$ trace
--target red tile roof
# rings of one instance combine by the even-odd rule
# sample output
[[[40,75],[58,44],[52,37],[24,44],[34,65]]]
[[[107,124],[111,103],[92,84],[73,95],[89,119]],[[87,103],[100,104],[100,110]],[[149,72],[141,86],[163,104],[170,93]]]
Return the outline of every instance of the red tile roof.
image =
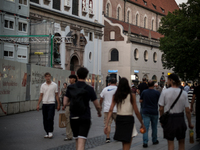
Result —
[[[150,29],[146,29],[132,24],[130,24],[131,32],[133,34],[134,34],[140,35],[141,33],[141,36],[149,37],[149,31],[151,34],[151,38],[154,39],[158,39],[162,37],[164,37],[164,36],[157,32],[149,30]],[[129,28],[129,23],[128,23],[112,18],[105,17],[108,19],[113,23],[116,23],[122,25],[124,29],[124,31],[128,32]]]
[[[162,14],[165,15],[169,14],[168,13],[168,12],[172,12],[176,9],[180,9],[179,8],[176,2],[174,1],[176,0],[128,0],[128,1],[139,5],[152,10]],[[156,10],[154,7],[152,4],[153,4],[156,6]],[[144,1],[146,1],[146,6],[144,2]],[[164,12],[161,10],[164,9]]]

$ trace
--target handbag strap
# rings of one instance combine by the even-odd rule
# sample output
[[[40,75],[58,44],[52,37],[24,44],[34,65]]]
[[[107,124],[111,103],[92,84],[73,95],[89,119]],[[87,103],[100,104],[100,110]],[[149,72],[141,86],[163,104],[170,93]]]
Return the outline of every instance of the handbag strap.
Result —
[[[181,90],[178,96],[171,106],[169,110],[168,109],[168,113],[172,108],[173,110],[173,108],[179,99],[181,95],[183,90]]]

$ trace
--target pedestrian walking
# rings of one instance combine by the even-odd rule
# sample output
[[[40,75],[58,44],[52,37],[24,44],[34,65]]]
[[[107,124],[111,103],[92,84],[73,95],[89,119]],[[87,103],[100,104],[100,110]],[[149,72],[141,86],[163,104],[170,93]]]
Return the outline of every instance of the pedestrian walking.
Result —
[[[55,97],[57,101],[57,111],[61,110],[60,109],[60,103],[58,93],[58,88],[56,83],[51,81],[51,74],[47,72],[44,76],[45,76],[45,78],[46,82],[41,85],[40,91],[40,95],[39,100],[37,106],[37,111],[39,111],[40,106],[39,106],[42,100],[43,106],[42,104],[43,122],[44,128],[46,132],[46,136],[45,134],[44,138],[52,138],[53,136],[54,123],[55,107]]]
[[[152,139],[153,145],[159,144],[159,141],[157,139],[157,133],[158,115],[158,102],[160,94],[160,92],[159,92],[154,89],[154,82],[150,80],[148,83],[148,89],[143,91],[141,96],[140,101],[141,102],[143,103],[142,111],[142,115],[144,123],[146,129],[146,133],[143,134],[143,147],[146,148],[148,147],[148,132],[150,123],[151,123],[152,131]]]
[[[168,77],[168,84],[171,87],[167,89],[162,92],[160,97],[159,100],[160,110],[159,108],[160,114],[160,116],[165,117],[165,121],[167,117],[167,120],[165,124],[162,124],[163,129],[164,133],[164,138],[168,140],[168,150],[174,150],[174,139],[176,138],[179,142],[179,148],[180,150],[184,150],[185,148],[185,139],[187,127],[185,122],[184,115],[184,111],[186,112],[186,116],[188,121],[188,125],[191,130],[193,126],[191,122],[191,116],[189,108],[189,104],[188,100],[187,93],[179,88],[180,84],[180,80],[176,74],[170,74]],[[162,116],[164,113],[164,109],[166,111],[165,112],[169,112],[169,115],[166,115]]]
[[[190,104],[191,107],[191,104],[194,92],[194,86],[191,86],[191,87],[188,93],[188,100]],[[196,107],[195,103],[196,105],[196,97],[193,105],[193,111],[191,112],[194,116],[195,115]]]
[[[141,79],[143,80],[143,82],[139,84],[138,89],[137,91],[141,98],[141,96],[142,92],[147,89],[148,89],[148,85],[146,83],[146,78]],[[142,110],[142,103],[139,105],[141,106],[140,111],[141,114]]]
[[[103,109],[104,113],[104,125],[106,125],[106,121],[108,117],[108,113],[112,102],[112,98],[115,93],[117,89],[117,80],[114,78],[113,77],[110,81],[110,85],[104,88],[101,93],[100,95],[101,99],[100,97],[100,105],[102,110],[102,105],[103,103],[104,111]],[[116,105],[113,110],[113,112],[110,118],[108,125],[108,130],[106,136],[106,143],[110,143],[110,137],[111,125],[113,121],[113,119],[116,123],[117,110]]]
[[[199,141],[200,141],[200,109],[197,108],[200,108],[200,82],[199,84],[194,90],[194,92],[191,104],[191,109],[190,107],[192,113],[194,107],[195,99],[196,97],[196,140]]]
[[[66,122],[67,120],[66,125],[66,138],[64,138],[64,141],[72,140],[73,139],[73,135],[70,123],[70,103],[66,103],[65,106],[63,103],[63,107],[62,110],[65,110]],[[75,84],[77,81],[77,76],[75,75],[70,75],[69,78],[70,85]],[[66,94],[67,93],[65,93],[64,98]]]
[[[76,139],[76,149],[79,150],[84,150],[85,148],[85,144],[90,129],[91,123],[91,115],[89,103],[90,99],[92,101],[97,111],[98,117],[101,117],[101,108],[97,99],[94,89],[90,86],[85,83],[87,76],[89,71],[86,68],[82,67],[77,70],[77,74],[78,80],[75,84],[69,85],[68,88],[66,95],[64,99],[64,105],[70,103],[70,122],[74,138]]]
[[[3,108],[1,101],[0,103],[0,107],[4,114],[6,115],[7,113]]]
[[[106,123],[106,125],[104,129],[104,133],[107,134],[108,132],[108,127],[109,121],[112,115],[115,105],[117,105],[117,112],[116,125],[116,129],[114,137],[115,140],[120,141],[122,142],[123,146],[123,150],[129,150],[131,145],[133,135],[134,121],[133,113],[135,110],[135,113],[141,124],[141,128],[142,128],[145,130],[144,122],[143,124],[142,118],[138,110],[136,103],[136,98],[135,94],[132,93],[127,79],[126,78],[122,78],[119,82],[119,84],[116,92],[113,97],[111,106],[109,110],[108,117]]]
[[[155,83],[154,85],[154,89],[160,93],[162,92],[162,88],[157,84],[159,83]]]
[[[63,106],[63,101],[65,94],[66,96],[67,87],[67,83],[65,83],[67,82],[63,83],[63,87],[62,87],[60,95],[61,103]]]
[[[186,91],[188,93],[190,89],[189,85],[187,84],[189,83],[184,83],[184,91]]]

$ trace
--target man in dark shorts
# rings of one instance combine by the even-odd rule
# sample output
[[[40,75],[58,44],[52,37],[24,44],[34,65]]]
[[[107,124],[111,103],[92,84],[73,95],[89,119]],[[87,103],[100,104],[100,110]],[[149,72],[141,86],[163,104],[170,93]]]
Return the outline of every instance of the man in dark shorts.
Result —
[[[143,119],[146,130],[146,133],[143,134],[143,147],[146,148],[148,147],[148,132],[150,123],[151,123],[152,131],[152,139],[153,145],[159,144],[159,141],[157,139],[157,133],[158,115],[158,102],[160,94],[160,92],[156,91],[154,88],[154,83],[153,81],[149,81],[148,84],[149,89],[143,91],[139,101],[143,103],[142,114]]]
[[[98,101],[94,90],[91,86],[87,85],[86,85],[85,81],[87,77],[89,71],[86,68],[82,67],[77,70],[78,82],[75,83],[74,85],[75,85],[79,88],[84,88],[87,92],[86,98],[85,96],[84,99],[84,103],[86,107],[86,112],[80,115],[76,115],[71,112],[70,113],[70,122],[74,138],[76,139],[76,150],[84,150],[85,148],[85,144],[89,131],[91,123],[91,115],[89,103],[90,99],[93,102],[98,114],[98,117],[101,117],[101,108]],[[69,90],[67,90],[65,99],[64,100],[64,104],[65,106],[70,103],[70,100],[72,97]],[[73,88],[73,85],[70,85],[69,87],[68,85],[68,89],[72,86]]]
[[[196,140],[199,141],[200,141],[200,110],[198,109],[197,108],[200,108],[200,84],[199,82],[199,86],[197,86],[194,90],[193,96],[191,104],[191,109],[190,107],[192,113],[193,111],[193,106],[195,102],[195,98],[196,98]]]

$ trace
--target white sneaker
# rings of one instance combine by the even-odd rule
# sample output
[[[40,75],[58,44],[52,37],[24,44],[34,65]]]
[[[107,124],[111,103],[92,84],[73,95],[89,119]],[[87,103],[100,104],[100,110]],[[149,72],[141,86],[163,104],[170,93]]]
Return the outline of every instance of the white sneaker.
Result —
[[[49,136],[50,140],[53,136],[53,133],[49,132],[48,138]]]
[[[45,135],[44,138],[49,138],[49,135]]]

